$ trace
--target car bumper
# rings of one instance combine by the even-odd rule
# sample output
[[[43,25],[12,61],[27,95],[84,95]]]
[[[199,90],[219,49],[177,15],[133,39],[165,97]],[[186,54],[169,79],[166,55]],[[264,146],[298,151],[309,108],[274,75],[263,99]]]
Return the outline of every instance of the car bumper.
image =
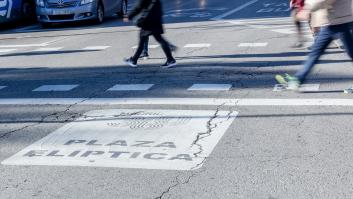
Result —
[[[37,7],[37,13],[38,19],[40,22],[51,23],[68,22],[86,20],[92,19],[96,18],[96,7],[95,3],[90,3],[90,4],[79,6],[67,8],[41,8]]]

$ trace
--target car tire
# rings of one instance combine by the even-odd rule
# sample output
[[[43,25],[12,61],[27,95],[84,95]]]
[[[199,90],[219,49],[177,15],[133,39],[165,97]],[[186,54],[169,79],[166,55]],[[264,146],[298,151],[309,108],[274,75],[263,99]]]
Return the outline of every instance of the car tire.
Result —
[[[35,5],[34,1],[29,0],[25,0],[22,2],[21,9],[21,18],[22,18],[24,22],[28,23],[33,22],[36,20],[36,16]]]
[[[104,19],[104,8],[102,2],[100,2],[102,1],[98,2],[96,13],[96,17],[95,22],[96,24],[100,24],[103,23]]]
[[[128,1],[127,0],[123,0],[122,3],[121,7],[117,14],[119,17],[122,17],[127,14],[128,5]]]

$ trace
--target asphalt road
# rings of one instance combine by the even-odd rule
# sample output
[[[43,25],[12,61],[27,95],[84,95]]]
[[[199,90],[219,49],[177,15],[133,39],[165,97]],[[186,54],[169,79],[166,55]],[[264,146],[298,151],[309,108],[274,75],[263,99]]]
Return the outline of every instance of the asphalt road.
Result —
[[[57,25],[43,30],[38,24],[0,31],[0,198],[74,198],[244,198],[248,199],[353,198],[352,185],[353,181],[352,130],[353,99],[351,94],[344,94],[342,90],[352,86],[353,65],[346,54],[338,48],[330,48],[310,76],[306,89],[299,93],[276,89],[274,75],[280,73],[292,73],[299,69],[308,52],[306,49],[293,49],[288,47],[295,42],[295,30],[289,17],[287,0],[260,0],[246,1],[207,0],[169,1],[164,1],[166,38],[180,49],[175,54],[178,64],[175,68],[163,69],[159,67],[165,60],[163,53],[155,41],[151,39],[150,60],[139,60],[139,68],[130,68],[122,62],[122,58],[131,56],[137,43],[138,29],[131,23],[124,23],[114,16],[101,25],[93,25],[88,23]],[[307,31],[308,46],[312,39]]]

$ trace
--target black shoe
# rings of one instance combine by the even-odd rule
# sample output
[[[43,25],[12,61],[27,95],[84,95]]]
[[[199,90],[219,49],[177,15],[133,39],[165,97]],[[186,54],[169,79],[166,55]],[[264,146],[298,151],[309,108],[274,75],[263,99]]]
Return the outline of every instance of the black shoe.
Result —
[[[127,58],[129,59],[125,58],[123,61],[124,63],[130,66],[135,68],[136,66],[137,68],[137,62],[132,59],[133,58]]]
[[[141,54],[142,55],[138,58],[143,59],[148,59],[149,58],[149,54],[148,53],[145,53]]]
[[[162,68],[170,68],[177,65],[176,61],[174,59],[169,61],[168,61],[164,64],[160,67]]]

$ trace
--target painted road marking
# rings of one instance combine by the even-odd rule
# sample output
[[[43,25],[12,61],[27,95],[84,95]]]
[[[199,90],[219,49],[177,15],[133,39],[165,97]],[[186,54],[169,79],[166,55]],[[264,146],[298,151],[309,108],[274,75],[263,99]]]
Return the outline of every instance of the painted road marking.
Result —
[[[258,2],[258,0],[253,0],[251,1],[246,3],[236,8],[221,15],[215,17],[210,20],[221,20],[226,17],[242,10],[248,7],[249,6],[254,4]]]
[[[0,90],[1,90],[7,87],[8,86],[0,86]]]
[[[96,50],[104,50],[109,48],[112,46],[89,46],[82,49],[85,50],[93,50],[91,51]]]
[[[186,90],[191,91],[229,91],[231,89],[232,85],[230,84],[194,84],[189,88]]]
[[[0,49],[0,53],[7,53],[12,52],[18,50],[16,49]]]
[[[33,50],[33,52],[51,52],[58,51],[64,48],[62,47],[54,47],[52,48],[41,48]]]
[[[29,44],[13,45],[0,45],[0,48],[20,48],[35,47],[43,47],[49,45],[45,43],[41,43],[43,44]]]
[[[320,84],[302,84],[298,90],[301,92],[316,92],[320,90]],[[286,85],[282,84],[276,84],[274,87],[273,91],[278,92],[286,91],[287,89],[286,90]]]
[[[269,44],[267,43],[241,43],[237,46],[240,47],[265,47]]]
[[[205,43],[202,43],[198,44],[187,44],[183,47],[186,48],[207,48],[211,47],[211,44]]]
[[[74,104],[81,105],[174,105],[197,106],[271,106],[349,106],[349,107],[353,106],[353,99],[325,98],[310,98],[306,99],[300,98],[301,99],[294,98],[290,99],[286,98],[249,98],[237,99],[215,98],[2,98],[0,101],[0,105],[76,105]]]
[[[114,86],[113,87],[108,89],[108,91],[146,91],[150,89],[155,85],[153,84],[118,84]]]
[[[159,47],[159,45],[149,45],[148,48],[151,49],[155,49]],[[131,48],[136,49],[139,48],[137,47],[139,46],[135,46]]]
[[[138,109],[134,110],[128,109],[112,109],[110,110],[103,110],[91,111],[84,114],[85,116],[73,122],[68,124],[29,146],[1,163],[5,165],[41,165],[64,166],[83,166],[106,167],[134,168],[147,169],[182,170],[191,170],[201,168],[205,160],[211,153],[219,141],[237,116],[236,112],[222,111],[178,110],[148,110]],[[213,129],[209,134],[209,128]]]
[[[70,91],[75,88],[79,86],[80,85],[45,85],[41,86],[33,90],[35,92],[41,92],[58,91]]]

